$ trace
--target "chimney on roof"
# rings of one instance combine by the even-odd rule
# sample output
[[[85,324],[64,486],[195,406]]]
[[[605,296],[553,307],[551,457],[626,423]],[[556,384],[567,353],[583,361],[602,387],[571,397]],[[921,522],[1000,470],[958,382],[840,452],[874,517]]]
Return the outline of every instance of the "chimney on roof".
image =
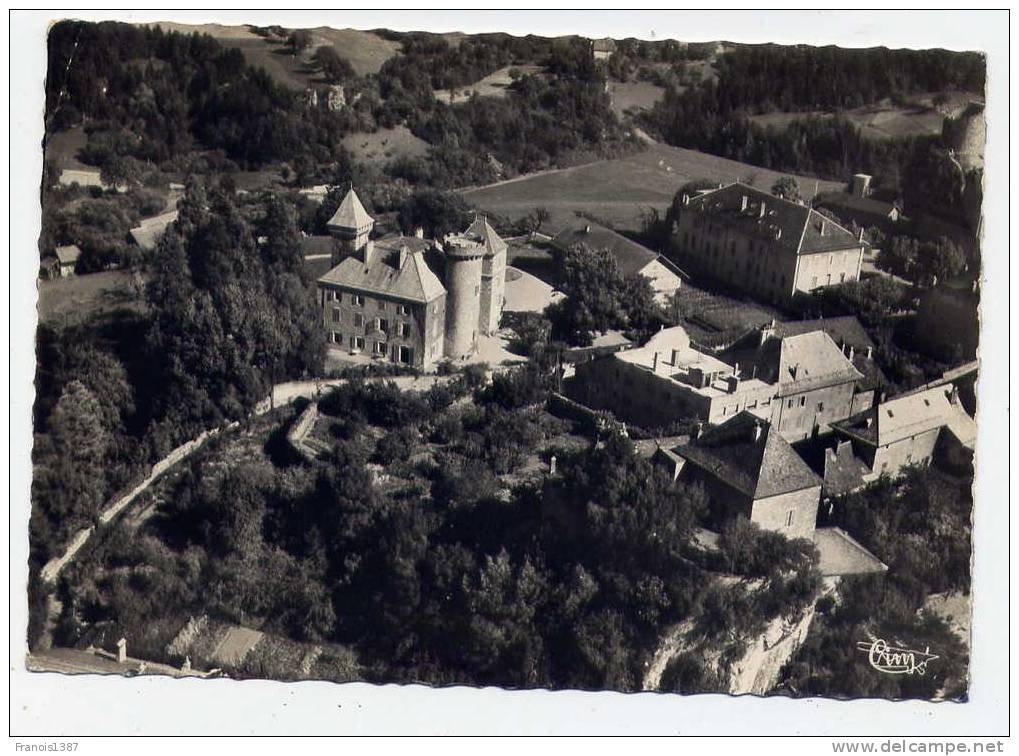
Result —
[[[762,426],[760,422],[755,421],[753,428],[753,439],[755,442],[760,441],[762,434]]]
[[[694,425],[691,434],[691,439],[696,441],[700,437],[702,430],[702,423],[698,420]]]
[[[825,236],[827,231],[827,226],[826,219],[822,218],[819,224],[819,232],[821,236]]]
[[[584,234],[590,234],[591,230],[591,228],[590,224],[586,224],[583,230]]]
[[[960,396],[958,386],[953,384],[948,396],[950,403],[954,405],[958,405],[960,400]]]
[[[424,231],[423,227],[419,227],[415,228],[414,233],[415,238],[422,239],[424,238]]]
[[[766,203],[763,201],[761,201],[759,209],[759,218],[763,219],[766,214]]]
[[[775,240],[779,240],[781,237],[782,233],[782,229],[778,226],[775,230],[775,232],[774,236]]]
[[[653,372],[657,372],[658,363],[659,359],[659,353],[655,350],[653,357]]]
[[[682,204],[685,206],[689,205],[690,197],[688,194],[684,193],[682,196]]]
[[[748,205],[748,197],[745,193],[741,197],[741,201],[740,212],[746,212]]]
[[[126,638],[122,637],[117,642],[117,661],[122,664],[126,662],[127,658],[127,643]]]
[[[763,346],[769,338],[773,336],[775,331],[776,323],[773,318],[769,323],[762,325],[760,331],[760,338],[759,345]]]
[[[872,427],[873,421],[873,417],[868,416],[865,422],[866,428],[868,428]]]
[[[850,362],[854,359],[855,352],[855,348],[851,345],[850,344],[847,356]]]
[[[732,394],[736,393],[738,389],[740,381],[739,377],[735,374],[726,377],[726,385],[727,393]]]
[[[557,471],[557,459],[556,455],[552,455],[550,459],[550,466],[549,475],[555,475]]]
[[[873,357],[873,347],[871,346],[867,346],[866,355],[866,359],[870,361]]]
[[[672,349],[672,363],[673,367],[677,367],[679,358],[680,350],[678,349]]]

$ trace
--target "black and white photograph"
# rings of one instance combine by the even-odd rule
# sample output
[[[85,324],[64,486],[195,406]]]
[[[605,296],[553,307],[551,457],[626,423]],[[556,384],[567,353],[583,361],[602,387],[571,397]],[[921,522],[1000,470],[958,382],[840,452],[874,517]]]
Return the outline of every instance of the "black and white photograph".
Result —
[[[10,600],[28,605],[10,666],[62,686],[159,685],[229,698],[238,680],[287,684],[282,691],[404,688],[426,698],[451,688],[647,694],[678,712],[704,698],[739,719],[742,704],[904,700],[963,712],[974,703],[976,653],[973,596],[1008,607],[1007,571],[974,588],[975,529],[993,508],[1007,540],[1008,491],[978,465],[1007,454],[1007,396],[985,392],[986,356],[1007,353],[1007,293],[987,308],[988,266],[1007,273],[1007,217],[995,216],[998,245],[988,245],[985,168],[1006,196],[1007,160],[988,156],[989,110],[1008,111],[990,90],[987,50],[975,45],[851,43],[728,33],[741,13],[713,11],[689,37],[680,14],[640,33],[587,35],[583,11],[560,14],[544,33],[541,11],[523,34],[476,10],[412,28],[360,24],[356,12],[259,13],[214,23],[169,12],[140,19],[124,14],[46,14],[37,110],[23,117],[39,136],[36,175],[10,179],[38,215],[24,219],[31,308],[11,317],[26,322],[25,494],[12,491],[12,538],[27,541]],[[999,341],[980,336],[991,320]]]

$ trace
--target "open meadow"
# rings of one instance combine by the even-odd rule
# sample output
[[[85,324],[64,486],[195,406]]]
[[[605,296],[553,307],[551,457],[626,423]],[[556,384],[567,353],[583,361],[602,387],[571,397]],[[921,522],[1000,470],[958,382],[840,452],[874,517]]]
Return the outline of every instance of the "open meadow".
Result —
[[[581,210],[609,226],[625,230],[640,230],[642,215],[652,208],[663,214],[678,189],[686,182],[697,179],[707,179],[723,183],[752,180],[756,186],[767,189],[784,174],[691,150],[655,143],[645,151],[622,158],[600,161],[576,167],[546,172],[463,191],[462,196],[478,209],[509,218],[521,218],[539,206],[548,209],[551,217],[542,232],[553,233],[570,223]],[[808,197],[814,192],[815,178],[797,177],[802,192]],[[836,191],[845,188],[840,182],[817,181],[817,191]]]

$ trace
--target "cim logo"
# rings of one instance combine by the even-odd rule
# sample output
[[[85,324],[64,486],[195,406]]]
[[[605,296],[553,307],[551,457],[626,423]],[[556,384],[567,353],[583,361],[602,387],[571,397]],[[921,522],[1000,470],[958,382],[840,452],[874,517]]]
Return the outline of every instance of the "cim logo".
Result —
[[[878,638],[870,642],[862,641],[857,644],[858,649],[867,653],[869,663],[875,670],[888,674],[913,674],[924,675],[930,662],[940,657],[930,653],[929,647],[923,651],[919,651],[891,646],[883,639]]]

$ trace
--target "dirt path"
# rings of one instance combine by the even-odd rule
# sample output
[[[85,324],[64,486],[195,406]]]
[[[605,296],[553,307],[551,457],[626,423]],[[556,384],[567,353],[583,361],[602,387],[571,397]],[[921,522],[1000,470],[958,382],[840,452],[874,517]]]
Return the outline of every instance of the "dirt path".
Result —
[[[641,688],[645,691],[658,691],[661,683],[661,679],[668,664],[684,648],[684,639],[689,626],[682,622],[667,629],[660,644],[653,657],[645,673]]]

